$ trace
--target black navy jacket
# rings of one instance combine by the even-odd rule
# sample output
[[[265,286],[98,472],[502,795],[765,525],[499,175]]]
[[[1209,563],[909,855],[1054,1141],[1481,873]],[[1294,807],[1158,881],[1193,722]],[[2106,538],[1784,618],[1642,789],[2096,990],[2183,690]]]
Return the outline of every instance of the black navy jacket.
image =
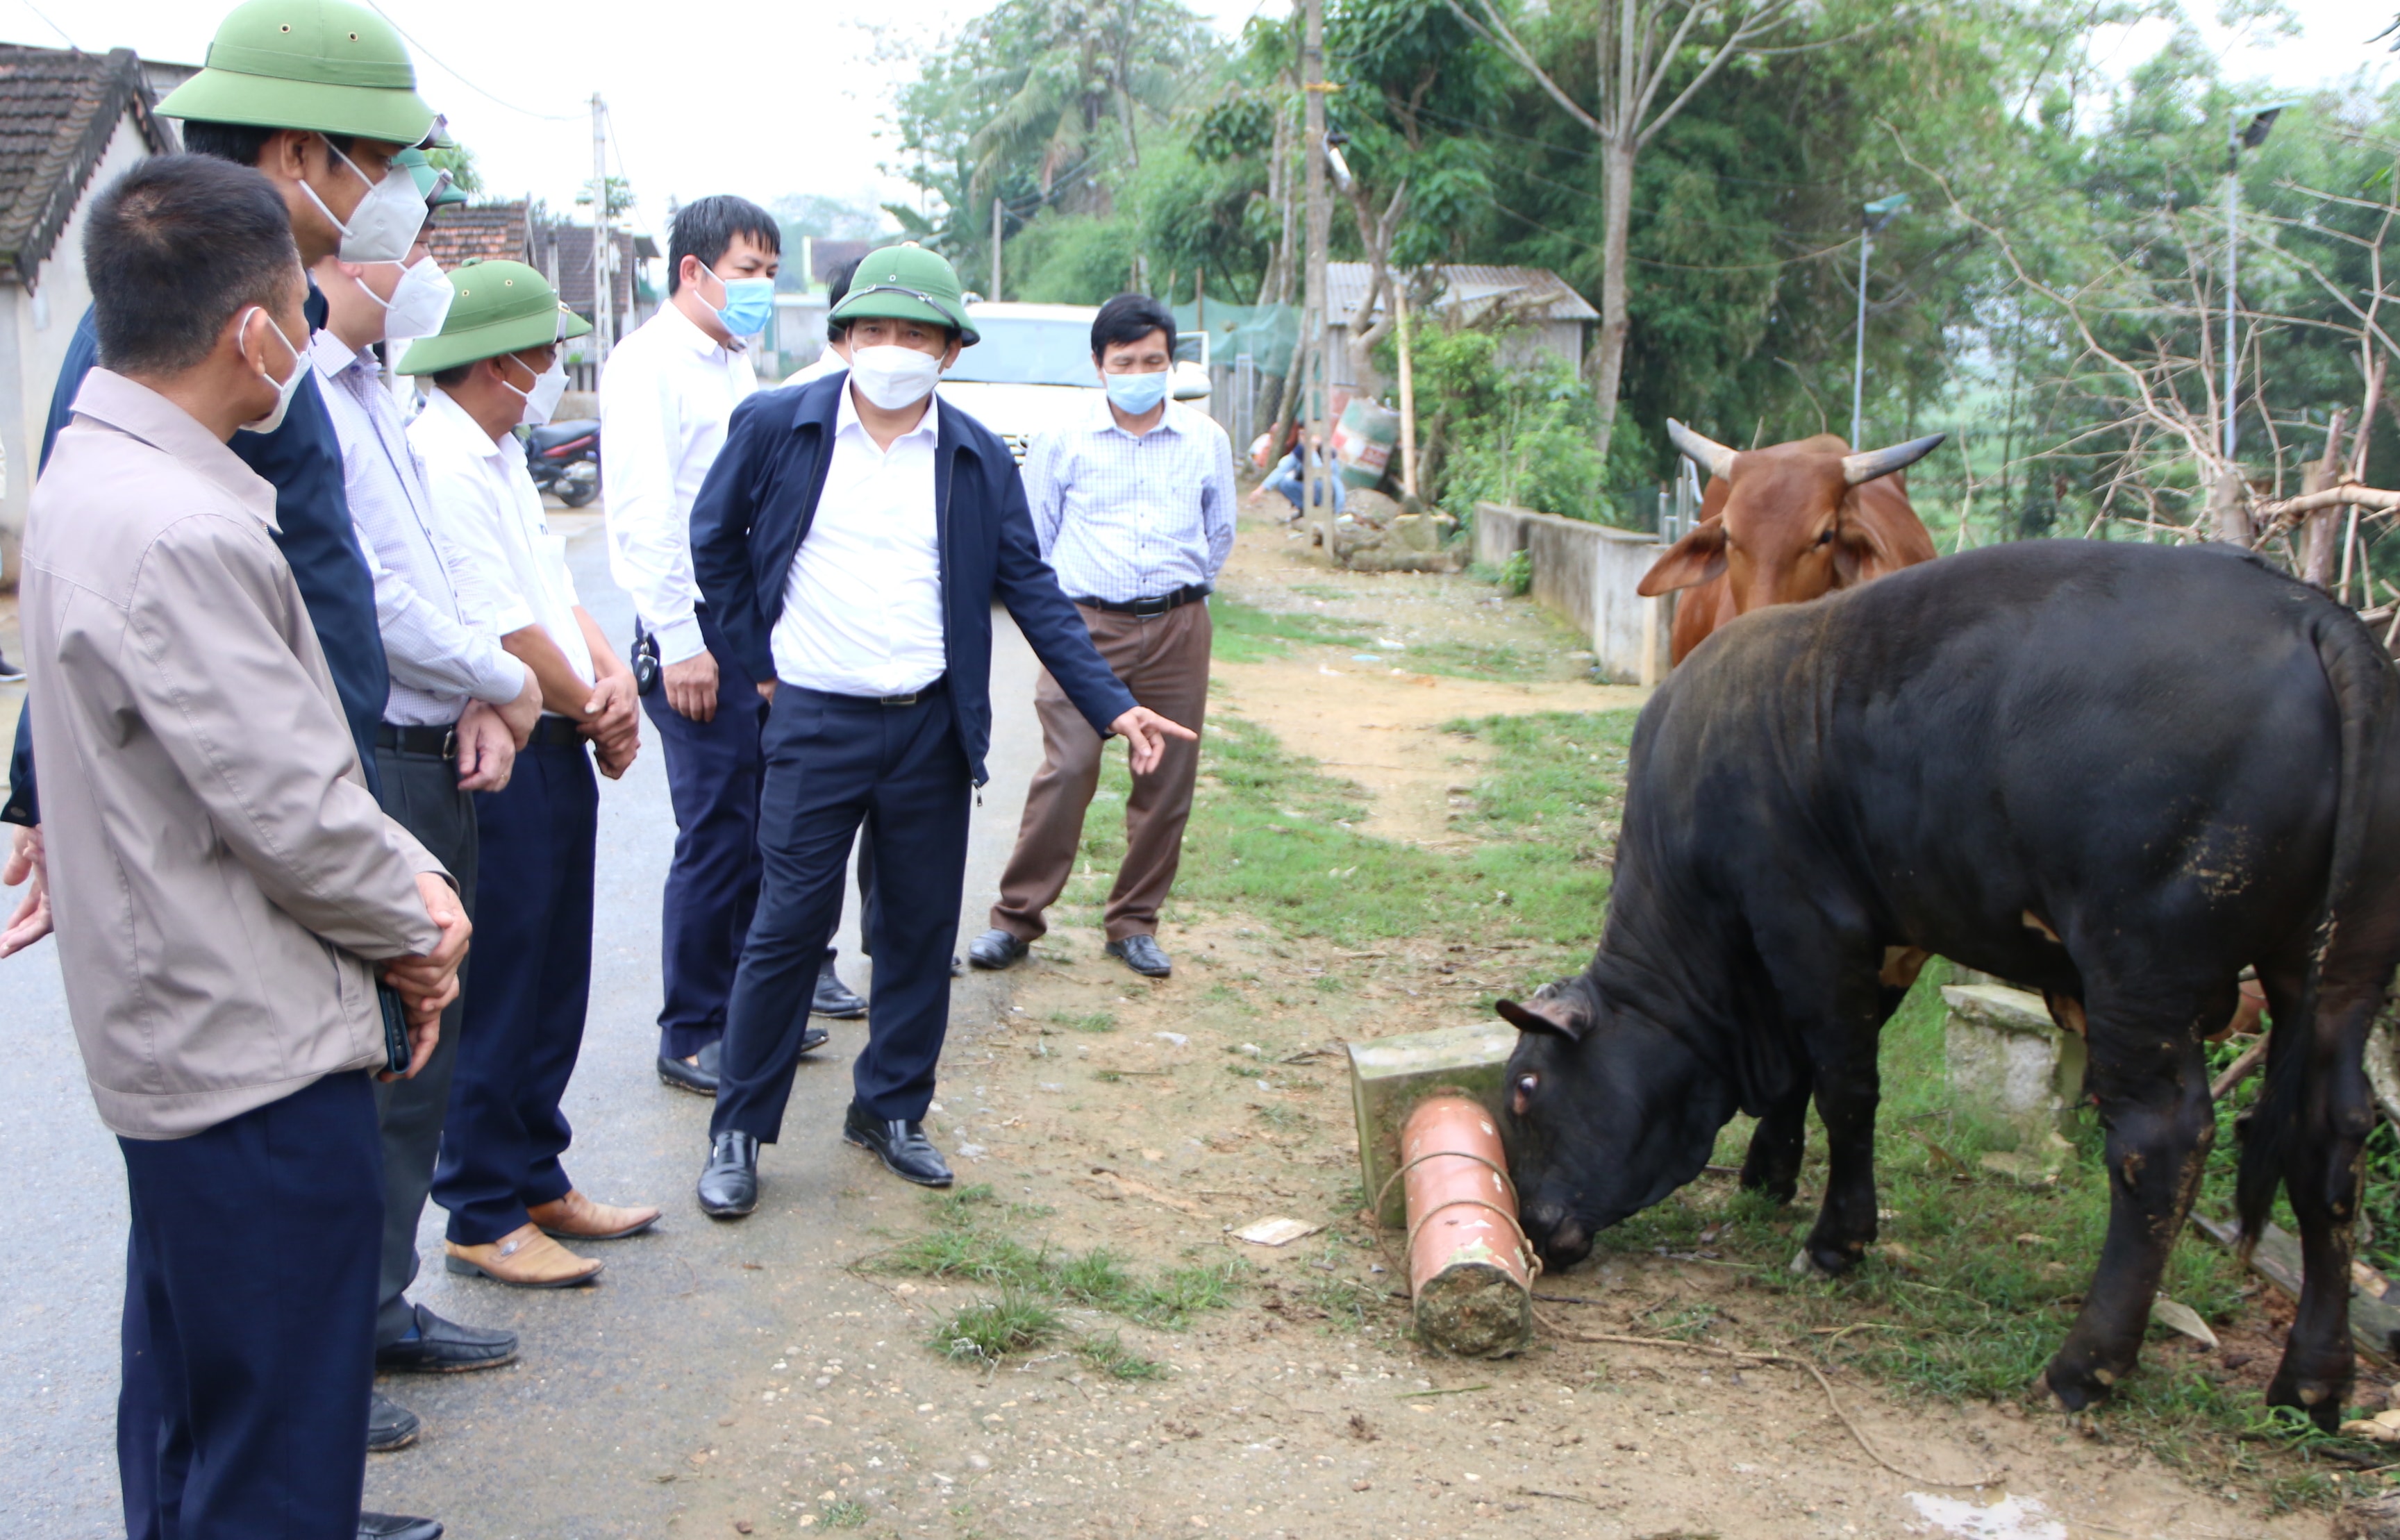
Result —
[[[313,365],[303,357],[304,378],[279,429],[271,434],[236,433],[229,448],[276,489],[278,528],[274,536],[304,598],[371,788],[379,780],[373,741],[389,698],[388,660],[380,634],[372,579],[348,509],[342,456]],[[45,466],[57,432],[71,419],[73,401],[97,358],[96,329],[89,309],[73,336],[54,390],[40,457]],[[11,763],[10,793],[0,821],[38,824],[38,802],[28,711],[22,714]],[[324,302],[312,281],[305,311],[312,331],[324,323]]]
[[[1138,703],[1094,648],[1084,622],[1040,552],[1018,470],[1003,441],[967,414],[943,401],[938,413],[934,492],[948,697],[975,784],[982,784],[990,733],[989,674],[993,602],[1004,604],[1036,654],[1084,717],[1105,737],[1114,720]],[[702,600],[739,664],[758,681],[775,678],[770,638],[783,608],[790,568],[811,525],[829,461],[846,372],[801,385],[754,394],[734,409],[726,442],[696,498],[690,519],[691,559]]]

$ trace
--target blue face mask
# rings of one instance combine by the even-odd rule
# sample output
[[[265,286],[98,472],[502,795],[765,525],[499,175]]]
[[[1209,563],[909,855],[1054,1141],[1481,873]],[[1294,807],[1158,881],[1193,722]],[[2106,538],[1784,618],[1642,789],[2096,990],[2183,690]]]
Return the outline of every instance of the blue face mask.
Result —
[[[1170,378],[1170,371],[1140,374],[1111,374],[1103,376],[1108,396],[1112,405],[1131,416],[1143,416],[1158,406],[1166,397]]]
[[[724,306],[715,308],[717,319],[730,335],[741,337],[753,336],[764,332],[772,316],[775,280],[770,278],[727,279],[711,272],[710,276],[726,291]]]

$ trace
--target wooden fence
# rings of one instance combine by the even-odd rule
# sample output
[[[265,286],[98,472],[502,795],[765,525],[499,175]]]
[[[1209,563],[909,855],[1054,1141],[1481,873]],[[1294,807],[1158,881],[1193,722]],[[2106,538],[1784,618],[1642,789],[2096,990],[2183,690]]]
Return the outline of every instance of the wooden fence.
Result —
[[[1653,534],[1589,523],[1503,504],[1477,503],[1475,511],[1475,557],[1496,567],[1520,550],[1530,552],[1534,598],[1589,637],[1599,676],[1607,682],[1653,686],[1662,679],[1668,665],[1671,606],[1667,598],[1643,598],[1635,587],[1664,550]]]

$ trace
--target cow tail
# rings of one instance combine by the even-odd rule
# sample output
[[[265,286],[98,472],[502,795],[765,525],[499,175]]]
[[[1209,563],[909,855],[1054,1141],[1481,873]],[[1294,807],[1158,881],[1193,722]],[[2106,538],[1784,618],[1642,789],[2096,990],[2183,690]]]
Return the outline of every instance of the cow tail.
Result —
[[[2315,646],[2340,719],[2339,784],[2326,891],[2296,1020],[2272,1022],[2261,1095],[2241,1122],[2242,1152],[2235,1194],[2244,1256],[2265,1231],[2270,1210],[2284,1180],[2289,1157],[2305,1127],[2308,1110],[2324,1100],[2318,1080],[2335,1067],[2315,1043],[2318,1010],[2329,960],[2344,943],[2343,921],[2366,895],[2360,886],[2377,832],[2378,766],[2384,752],[2394,701],[2393,660],[2364,627],[2350,618],[2326,615],[2316,625]]]

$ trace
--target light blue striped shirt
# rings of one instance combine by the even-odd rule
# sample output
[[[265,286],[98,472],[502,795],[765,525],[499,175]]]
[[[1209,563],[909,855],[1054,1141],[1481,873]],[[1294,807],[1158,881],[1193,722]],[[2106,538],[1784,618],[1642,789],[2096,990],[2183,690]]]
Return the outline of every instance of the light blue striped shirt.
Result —
[[[1168,402],[1159,425],[1138,439],[1116,425],[1104,391],[1096,389],[1083,421],[1036,436],[1022,470],[1039,543],[1069,597],[1121,603],[1161,597],[1193,585],[1212,582],[1232,551],[1234,537],[1235,490],[1230,442],[1213,419],[1180,402]]]

